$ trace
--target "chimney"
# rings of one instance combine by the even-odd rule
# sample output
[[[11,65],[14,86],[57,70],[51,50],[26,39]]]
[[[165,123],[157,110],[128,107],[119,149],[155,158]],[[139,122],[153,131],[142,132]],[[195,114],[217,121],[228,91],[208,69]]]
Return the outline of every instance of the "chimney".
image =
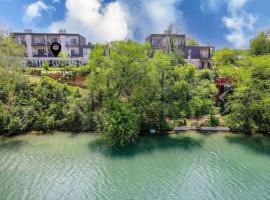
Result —
[[[27,28],[27,29],[24,30],[25,33],[32,33],[32,29]]]
[[[66,34],[66,30],[64,29],[60,29],[59,32],[61,34]]]

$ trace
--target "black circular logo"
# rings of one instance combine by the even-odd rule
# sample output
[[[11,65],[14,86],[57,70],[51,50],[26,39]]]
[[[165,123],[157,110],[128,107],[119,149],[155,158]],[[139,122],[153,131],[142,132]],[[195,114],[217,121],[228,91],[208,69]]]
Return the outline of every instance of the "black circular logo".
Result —
[[[61,51],[61,44],[60,44],[56,42],[55,42],[51,44],[50,49],[54,56],[57,57],[58,57],[58,56]]]

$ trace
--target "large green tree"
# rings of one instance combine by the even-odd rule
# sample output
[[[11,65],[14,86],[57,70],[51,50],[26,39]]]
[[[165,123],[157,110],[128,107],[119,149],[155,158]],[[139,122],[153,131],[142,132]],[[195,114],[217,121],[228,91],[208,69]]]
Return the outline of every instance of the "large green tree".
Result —
[[[270,133],[270,118],[269,114],[270,90],[270,61],[269,56],[261,56],[250,59],[248,66],[249,70],[245,72],[250,75],[241,78],[241,81],[237,82],[234,94],[231,97],[229,101],[228,106],[230,113],[228,117],[230,125],[235,129],[249,133],[253,131],[257,131],[266,133]]]
[[[269,54],[270,52],[270,40],[266,34],[267,33],[262,32],[250,41],[250,50],[251,54],[256,56],[261,55]]]

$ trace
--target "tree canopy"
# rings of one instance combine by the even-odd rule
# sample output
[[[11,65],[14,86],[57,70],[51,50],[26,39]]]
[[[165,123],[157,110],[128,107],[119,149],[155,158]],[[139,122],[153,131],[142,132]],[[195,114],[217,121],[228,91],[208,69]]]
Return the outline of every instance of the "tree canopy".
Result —
[[[261,55],[269,54],[270,52],[270,40],[267,35],[267,34],[263,32],[259,34],[256,37],[251,40],[250,45],[250,50],[251,54],[256,56]]]

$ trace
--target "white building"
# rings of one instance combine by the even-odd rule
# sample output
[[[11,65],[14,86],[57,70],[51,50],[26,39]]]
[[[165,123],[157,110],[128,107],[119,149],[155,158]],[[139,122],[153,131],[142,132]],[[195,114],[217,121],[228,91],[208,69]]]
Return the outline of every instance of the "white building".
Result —
[[[65,64],[74,66],[84,64],[87,62],[91,49],[91,44],[89,43],[87,44],[85,38],[79,34],[69,34],[64,30],[60,30],[59,33],[33,33],[31,29],[26,29],[25,32],[13,32],[12,35],[16,42],[25,46],[26,50],[26,57],[25,57],[27,65],[37,67],[41,66],[44,61],[48,62],[50,66],[60,66],[61,57],[56,57],[51,53],[50,47],[52,43],[57,42],[61,45],[61,52],[64,52],[68,57]]]

